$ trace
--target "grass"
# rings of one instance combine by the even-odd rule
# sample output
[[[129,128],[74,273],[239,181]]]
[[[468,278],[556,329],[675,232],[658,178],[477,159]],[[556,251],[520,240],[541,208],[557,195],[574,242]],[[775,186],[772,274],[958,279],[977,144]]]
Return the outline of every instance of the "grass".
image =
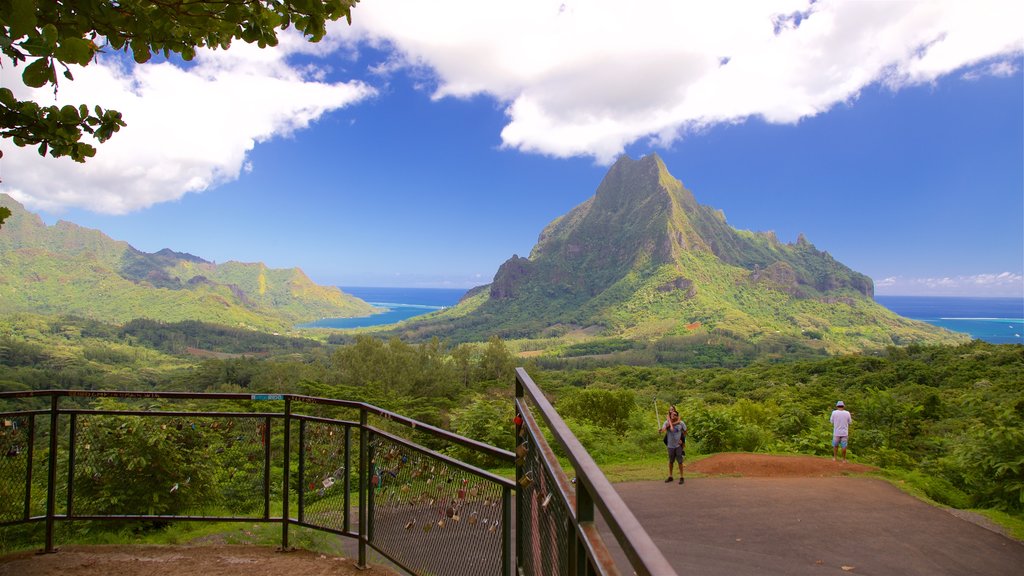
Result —
[[[1007,531],[1009,536],[1019,541],[1024,542],[1024,518],[1020,515],[1012,515],[1002,511],[987,509],[969,509],[968,511],[985,517]]]
[[[602,465],[601,468],[607,478],[613,483],[650,480],[655,479],[662,480],[667,470],[667,457],[663,454],[656,455],[646,455],[638,459],[610,464]],[[692,457],[688,455],[686,459],[687,464],[702,460],[710,455],[696,455]],[[684,464],[684,472],[687,476],[691,476],[687,470]]]

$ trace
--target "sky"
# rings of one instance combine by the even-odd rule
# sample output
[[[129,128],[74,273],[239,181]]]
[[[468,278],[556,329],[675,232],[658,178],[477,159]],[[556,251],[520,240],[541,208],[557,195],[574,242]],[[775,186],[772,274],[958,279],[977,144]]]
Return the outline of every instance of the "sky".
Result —
[[[1,142],[0,188],[51,223],[61,219],[98,229],[147,253],[169,248],[215,261],[263,262],[274,268],[300,267],[317,283],[346,286],[469,287],[489,283],[501,263],[515,254],[527,256],[545,225],[590,197],[615,158],[656,153],[701,203],[721,209],[736,229],[774,232],[786,243],[803,233],[815,246],[874,280],[877,295],[1024,296],[1024,26],[1024,2],[851,2],[772,0],[754,2],[564,1],[523,0],[512,5],[470,1],[362,0],[353,11],[353,24],[335,23],[319,44],[285,31],[277,47],[261,50],[237,40],[229,50],[201,50],[192,63],[175,58],[138,65],[117,52],[104,55],[53,90],[26,89],[9,60],[0,69],[3,86],[44,103],[97,104],[122,111],[128,124],[83,165]]]

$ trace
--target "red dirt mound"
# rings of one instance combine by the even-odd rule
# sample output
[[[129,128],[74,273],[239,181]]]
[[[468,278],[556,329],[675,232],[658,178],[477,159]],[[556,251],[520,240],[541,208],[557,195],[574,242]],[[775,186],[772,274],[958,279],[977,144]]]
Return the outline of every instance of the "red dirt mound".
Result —
[[[877,470],[877,468],[862,464],[835,462],[830,459],[808,456],[798,456],[738,453],[721,453],[685,466],[687,473],[696,473],[712,476],[775,477],[822,477],[869,473]]]

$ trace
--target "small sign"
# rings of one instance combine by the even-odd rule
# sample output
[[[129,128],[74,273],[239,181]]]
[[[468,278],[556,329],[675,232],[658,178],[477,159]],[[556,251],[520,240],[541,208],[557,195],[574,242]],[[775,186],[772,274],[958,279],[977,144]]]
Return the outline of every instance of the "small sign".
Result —
[[[250,399],[257,401],[284,400],[284,395],[280,394],[253,394]]]

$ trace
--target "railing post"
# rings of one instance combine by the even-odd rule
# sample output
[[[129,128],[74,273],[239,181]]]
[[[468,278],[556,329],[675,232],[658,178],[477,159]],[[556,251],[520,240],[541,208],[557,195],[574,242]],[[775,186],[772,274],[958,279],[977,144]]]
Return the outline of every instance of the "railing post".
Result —
[[[574,573],[580,576],[585,576],[590,573],[588,566],[587,550],[582,538],[580,530],[580,526],[586,523],[593,523],[594,519],[594,503],[589,490],[584,482],[577,482],[576,498],[577,506],[577,523],[574,541],[575,554],[570,557],[575,559],[575,568]]]
[[[291,417],[291,396],[285,396],[284,401],[284,429],[283,468],[282,491],[282,540],[281,551],[287,551],[289,547],[289,514],[290,492],[290,439]]]
[[[54,528],[56,496],[58,433],[58,417],[59,411],[58,406],[59,398],[55,393],[51,398],[49,451],[48,464],[48,475],[45,536],[45,544],[44,553],[53,553]]]
[[[511,489],[507,487],[503,487],[502,520],[503,529],[502,540],[502,576],[512,576],[512,544],[511,540],[512,536],[512,500]]]
[[[360,443],[358,488],[359,492],[359,523],[358,568],[363,569],[367,567],[366,558],[366,545],[368,540],[367,529],[367,498],[366,481],[368,441],[367,442],[368,430],[367,412],[365,408],[360,407]]]

